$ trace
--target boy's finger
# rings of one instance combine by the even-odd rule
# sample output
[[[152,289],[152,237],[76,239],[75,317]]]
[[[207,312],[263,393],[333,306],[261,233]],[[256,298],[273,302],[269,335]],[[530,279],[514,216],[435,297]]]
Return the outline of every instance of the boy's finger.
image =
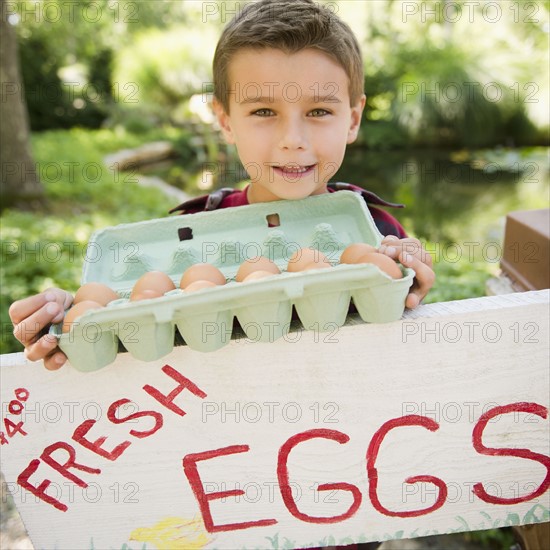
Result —
[[[58,351],[44,359],[44,365],[46,369],[51,370],[57,370],[64,365],[68,358],[60,351]]]
[[[51,288],[41,293],[15,302],[9,307],[9,315],[14,325],[19,324],[48,303],[58,303],[65,311],[72,302],[72,296],[68,293],[60,289]]]
[[[421,244],[419,240],[413,237],[408,237],[401,239],[396,239],[385,242],[385,239],[381,242],[391,247],[395,247],[408,253],[414,255],[419,255],[423,249]]]
[[[45,335],[34,343],[25,348],[24,352],[27,359],[31,361],[38,361],[45,358],[53,352],[57,347],[57,338],[52,335],[49,334]]]
[[[429,290],[433,285],[435,281],[435,274],[432,269],[416,257],[405,252],[404,252],[399,255],[399,260],[404,266],[412,268],[415,272],[416,275],[412,293],[417,295],[420,301],[425,297]]]
[[[45,305],[46,301],[44,293],[41,293],[12,303],[9,309],[9,314],[10,318],[15,325],[19,324],[20,322]]]
[[[386,255],[395,260],[397,259],[399,252],[399,250],[393,245],[389,245],[383,244],[379,247],[378,251],[383,254]]]
[[[53,322],[60,322],[63,318],[64,311],[62,306],[55,302],[48,302],[37,311],[17,324],[15,326],[13,333],[15,338],[21,342],[26,347],[35,342],[41,331]]]
[[[419,305],[421,300],[421,298],[413,291],[409,293],[406,299],[405,303],[405,307],[409,309],[413,309]]]
[[[433,264],[433,260],[432,255],[423,248],[422,247],[417,255],[421,261],[429,267],[432,268]]]
[[[397,260],[399,255],[404,252],[416,257],[431,268],[433,264],[433,260],[431,254],[424,249],[422,247],[420,243],[417,239],[412,238],[410,239],[403,239],[396,242],[395,240],[386,242],[382,241],[382,243],[378,249],[378,251],[390,257],[395,260]]]

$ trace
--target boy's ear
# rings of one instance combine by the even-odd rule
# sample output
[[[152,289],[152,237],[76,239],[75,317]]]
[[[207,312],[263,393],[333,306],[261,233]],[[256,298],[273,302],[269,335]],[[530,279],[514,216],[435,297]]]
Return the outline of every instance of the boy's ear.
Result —
[[[363,94],[356,104],[351,110],[351,117],[350,126],[348,134],[347,144],[353,143],[357,137],[361,121],[362,115],[366,102],[366,95]]]
[[[230,144],[234,144],[234,139],[233,134],[230,123],[230,119],[224,108],[217,98],[213,97],[212,107],[215,115],[217,119],[218,123],[226,141]]]

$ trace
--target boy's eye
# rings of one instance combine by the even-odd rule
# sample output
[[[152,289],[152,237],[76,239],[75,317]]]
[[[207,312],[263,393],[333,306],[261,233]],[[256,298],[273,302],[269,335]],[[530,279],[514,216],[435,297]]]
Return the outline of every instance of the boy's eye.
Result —
[[[322,117],[330,114],[330,112],[325,109],[319,108],[313,110],[308,114],[313,117]]]
[[[274,114],[272,110],[270,109],[264,108],[254,111],[252,114],[256,116],[265,117],[273,116]]]

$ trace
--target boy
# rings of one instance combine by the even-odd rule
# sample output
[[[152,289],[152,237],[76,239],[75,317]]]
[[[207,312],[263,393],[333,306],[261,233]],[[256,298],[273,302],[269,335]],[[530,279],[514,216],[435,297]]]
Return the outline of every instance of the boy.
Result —
[[[214,109],[225,139],[236,146],[240,158],[250,177],[250,183],[245,190],[190,201],[173,210],[188,212],[211,208],[217,196],[219,208],[279,200],[295,200],[333,191],[338,187],[328,187],[328,182],[341,165],[347,145],[356,139],[366,98],[363,92],[363,66],[359,46],[350,28],[327,9],[309,0],[262,0],[246,6],[224,30],[217,47],[214,59]],[[72,295],[60,289],[50,289],[42,293],[14,303],[10,308],[10,316],[15,326],[14,335],[24,344],[26,357],[31,360],[43,359],[46,368],[54,370],[62,366],[67,359],[57,346],[56,337],[43,333],[50,323],[62,321],[64,311],[72,302]],[[416,239],[407,238],[400,224],[387,213],[371,207],[371,212],[380,231],[386,236],[379,250],[416,271],[416,278],[405,305],[411,309],[418,305],[434,282],[431,258]],[[368,201],[386,204],[375,196],[365,192]]]

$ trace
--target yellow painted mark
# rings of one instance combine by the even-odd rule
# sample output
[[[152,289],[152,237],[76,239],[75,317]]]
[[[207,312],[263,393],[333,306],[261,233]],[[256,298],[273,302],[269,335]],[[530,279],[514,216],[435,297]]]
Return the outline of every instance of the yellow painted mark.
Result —
[[[199,515],[191,519],[172,517],[164,518],[152,527],[143,527],[134,529],[130,536],[130,540],[148,543],[160,550],[188,550],[201,549],[209,543],[212,539],[205,529],[202,520]]]

